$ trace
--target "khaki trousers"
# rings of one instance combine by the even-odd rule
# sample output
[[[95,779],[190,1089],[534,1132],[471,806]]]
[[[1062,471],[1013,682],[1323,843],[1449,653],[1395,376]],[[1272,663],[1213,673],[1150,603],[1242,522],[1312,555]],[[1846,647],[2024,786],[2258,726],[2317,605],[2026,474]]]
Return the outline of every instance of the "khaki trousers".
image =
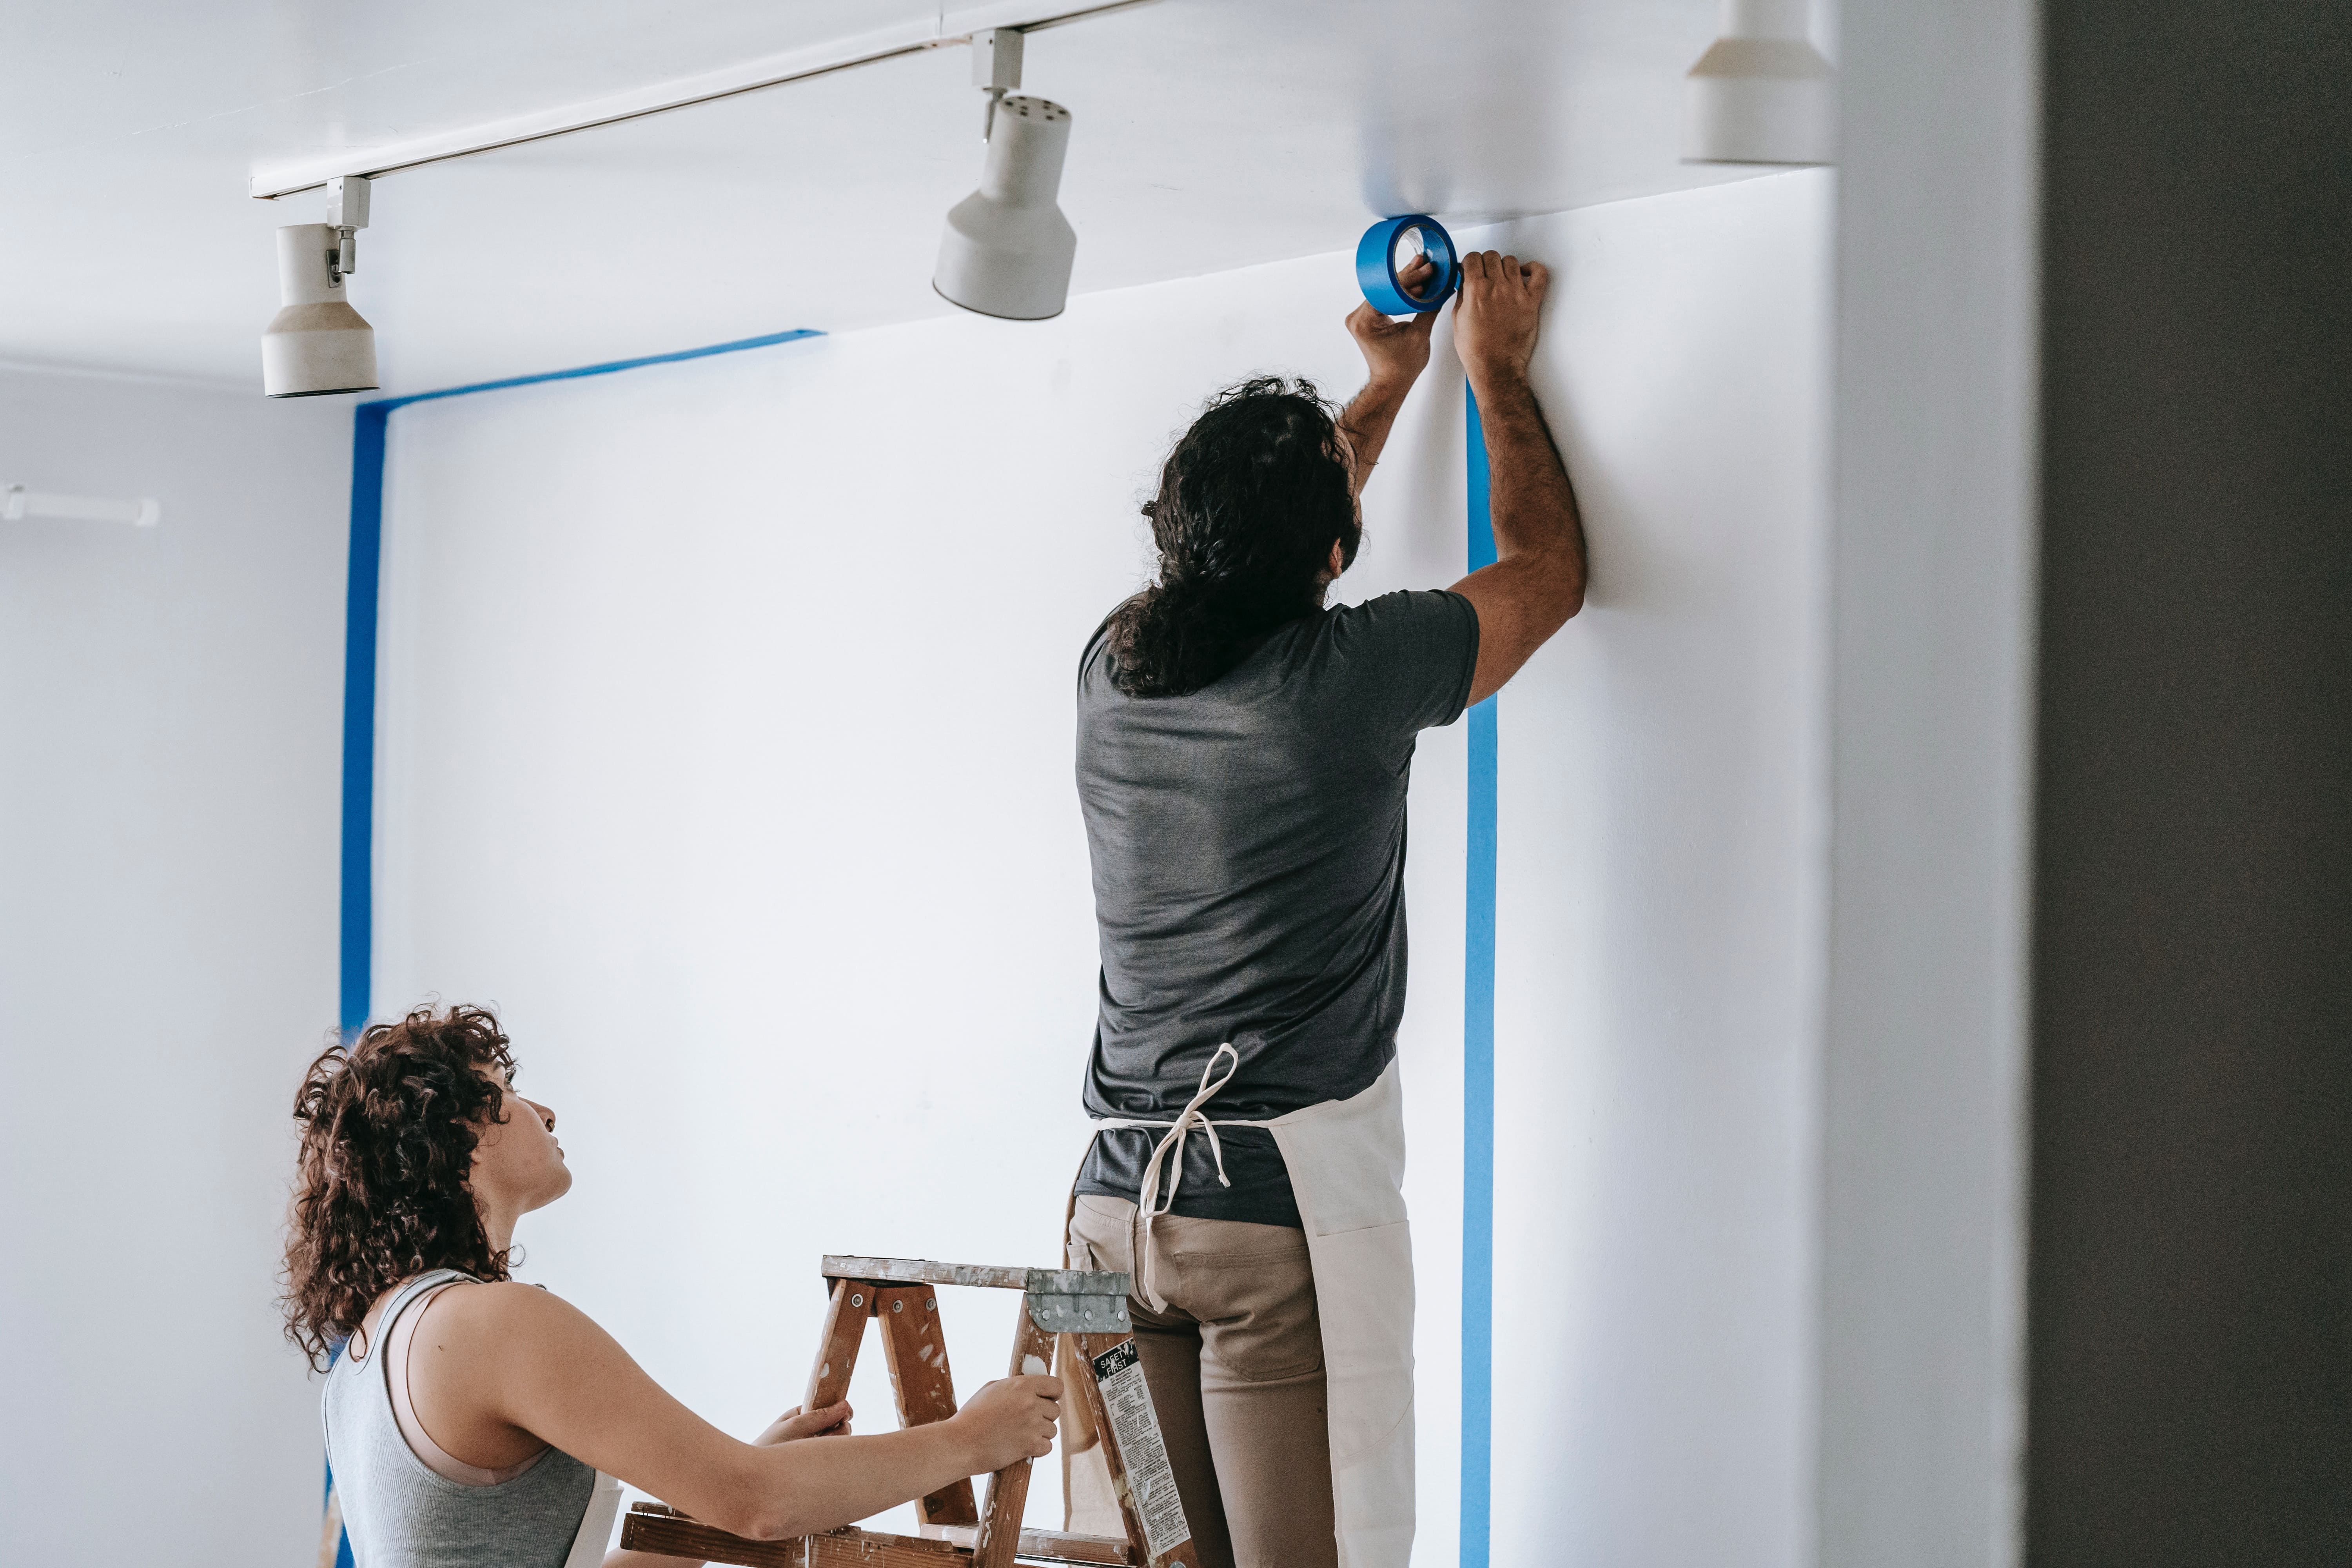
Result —
[[[1153,1225],[1151,1252],[1139,1270],[1133,1249],[1139,1228],[1137,1206],[1124,1200],[1080,1194],[1067,1236],[1067,1267],[1136,1274],[1139,1290],[1129,1301],[1142,1363],[1202,1568],[1337,1568],[1321,1338],[1305,1232],[1297,1228],[1170,1215]],[[1066,1413],[1062,1448],[1067,1530],[1120,1536],[1125,1531],[1100,1448],[1090,1430],[1074,1430]],[[1139,1295],[1144,1269],[1169,1310],[1152,1311]]]

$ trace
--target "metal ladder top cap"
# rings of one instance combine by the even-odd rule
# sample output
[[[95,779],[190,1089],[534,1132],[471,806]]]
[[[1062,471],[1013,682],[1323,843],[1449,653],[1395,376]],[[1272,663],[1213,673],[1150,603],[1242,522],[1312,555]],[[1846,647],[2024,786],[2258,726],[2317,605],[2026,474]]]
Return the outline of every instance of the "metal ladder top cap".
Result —
[[[825,1254],[821,1264],[824,1279],[897,1283],[919,1283],[1018,1289],[1029,1294],[1065,1297],[1127,1297],[1131,1284],[1129,1276],[1120,1272],[1043,1269],[948,1263],[932,1260]]]
[[[848,1279],[892,1283],[919,1283],[1021,1289],[1028,1289],[1029,1268],[956,1264],[932,1260],[835,1255],[825,1255],[822,1262],[822,1275],[828,1279]]]

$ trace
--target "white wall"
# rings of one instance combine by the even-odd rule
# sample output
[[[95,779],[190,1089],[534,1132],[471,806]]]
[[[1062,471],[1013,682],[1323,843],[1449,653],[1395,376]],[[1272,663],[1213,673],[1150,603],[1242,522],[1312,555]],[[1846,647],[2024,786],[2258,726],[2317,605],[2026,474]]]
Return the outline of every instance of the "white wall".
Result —
[[[819,1318],[818,1258],[852,1250],[1034,1265],[1057,1262],[1064,1198],[1087,1138],[1076,1094],[1095,1009],[1096,933],[1072,771],[1072,683],[1083,643],[1146,564],[1139,503],[1167,443],[1213,388],[1264,366],[1307,371],[1344,395],[1362,372],[1339,321],[1355,299],[1348,268],[1329,258],[1079,300],[1042,326],[961,317],[667,367],[412,406],[392,416],[385,562],[379,1011],[437,994],[499,1003],[517,1037],[528,1089],[555,1104],[579,1184],[564,1205],[525,1228],[529,1274],[580,1301],[691,1405],[748,1432],[800,1396]],[[1424,1262],[1442,1281],[1456,1272],[1463,738],[1456,729],[1423,745],[1415,807],[1415,1007],[1406,1028]],[[1394,448],[1438,454],[1438,474],[1399,458],[1376,483],[1358,593],[1452,581],[1464,546],[1457,401],[1436,378]],[[1450,1290],[1430,1291],[1433,1523],[1450,1541],[1454,1338]],[[965,1389],[1002,1372],[1012,1300],[950,1293],[951,1339]],[[852,1393],[869,1421],[891,1419],[878,1359]],[[1040,1475],[1032,1517],[1058,1517],[1055,1479]]]
[[[57,521],[0,522],[0,1505],[7,1563],[245,1565],[306,1561],[316,1542],[320,1468],[315,1396],[272,1309],[299,1071],[334,1025],[336,848],[349,409],[268,404],[248,393],[0,369],[0,479],[67,493],[159,497],[165,519],[155,530]]]
[[[415,405],[394,416],[387,507],[377,1011],[439,996],[499,1002],[518,1038],[527,1089],[557,1105],[579,1186],[524,1233],[534,1276],[586,1306],[697,1409],[746,1431],[799,1396],[818,1315],[817,1255],[831,1249],[1049,1262],[1084,1131],[1076,1095],[1094,1005],[1094,931],[1071,769],[1070,683],[1080,645],[1147,563],[1136,500],[1202,395],[1255,368],[1302,369],[1344,395],[1361,373],[1339,321],[1356,299],[1346,258],[1331,256],[1079,300],[1052,324],[933,321],[642,372]],[[1540,374],[1594,531],[1594,606],[1504,698],[1496,1563],[1587,1555],[1630,1563],[1797,1562],[1809,1541],[1812,1113],[1821,900],[1823,345],[1829,179],[1813,174],[1587,210],[1510,231],[1563,274]],[[1429,735],[1417,768],[1411,884],[1415,975],[1405,1037],[1422,1308],[1423,1561],[1453,1561],[1456,1529],[1464,733]],[[1464,550],[1460,373],[1443,346],[1367,498],[1370,539],[1349,593],[1451,582]],[[998,1372],[1012,1302],[950,1297],[964,1387]],[[852,1397],[887,1424],[888,1390],[873,1363]]]
[[[1830,953],[1824,1009],[1822,1560],[1830,1568],[2000,1567],[2021,1556],[2026,1016],[2037,439],[2041,12],[2030,0],[1958,5],[1907,0],[1851,8],[1843,35],[1832,649],[1834,759]]]
[[[1580,211],[1472,238],[1545,257],[1566,284],[1540,347],[1539,384],[1585,510],[1592,574],[1587,607],[1500,698],[1496,1004],[1495,1563],[1791,1565],[1810,1560],[1820,961],[1825,868],[1828,292],[1832,176],[1808,173]]]

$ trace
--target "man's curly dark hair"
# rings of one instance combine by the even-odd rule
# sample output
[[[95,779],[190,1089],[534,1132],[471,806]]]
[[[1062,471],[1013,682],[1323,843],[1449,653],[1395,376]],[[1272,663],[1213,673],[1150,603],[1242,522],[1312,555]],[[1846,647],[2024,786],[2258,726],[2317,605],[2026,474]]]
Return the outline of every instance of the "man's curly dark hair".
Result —
[[[288,1336],[320,1371],[386,1289],[422,1271],[448,1267],[492,1281],[508,1278],[508,1254],[491,1248],[467,1183],[480,1131],[499,1120],[503,1090],[515,1068],[508,1037],[487,1009],[458,1005],[443,1011],[421,1006],[395,1022],[372,1024],[352,1043],[331,1045],[313,1061],[295,1100],[294,1116],[302,1128],[287,1248],[283,1308]]]
[[[1238,665],[1276,628],[1318,612],[1333,544],[1340,545],[1342,566],[1353,563],[1361,538],[1349,458],[1333,410],[1309,381],[1261,375],[1219,392],[1177,443],[1163,464],[1158,493],[1144,507],[1159,552],[1159,580],[1118,607],[1108,623],[1112,682],[1120,691],[1138,698],[1185,695],[1211,684]]]

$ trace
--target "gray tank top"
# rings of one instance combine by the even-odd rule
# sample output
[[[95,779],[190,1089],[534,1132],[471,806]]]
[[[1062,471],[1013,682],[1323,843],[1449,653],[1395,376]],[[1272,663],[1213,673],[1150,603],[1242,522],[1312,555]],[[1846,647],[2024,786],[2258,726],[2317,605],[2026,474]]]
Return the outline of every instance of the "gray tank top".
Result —
[[[328,1457],[357,1568],[564,1568],[595,1488],[596,1471],[551,1446],[519,1477],[493,1486],[464,1486],[434,1472],[413,1452],[398,1427],[381,1351],[399,1316],[421,1293],[445,1282],[473,1278],[446,1268],[423,1274],[402,1288],[382,1314],[364,1357],[347,1350],[328,1371],[322,1396],[322,1416]]]

